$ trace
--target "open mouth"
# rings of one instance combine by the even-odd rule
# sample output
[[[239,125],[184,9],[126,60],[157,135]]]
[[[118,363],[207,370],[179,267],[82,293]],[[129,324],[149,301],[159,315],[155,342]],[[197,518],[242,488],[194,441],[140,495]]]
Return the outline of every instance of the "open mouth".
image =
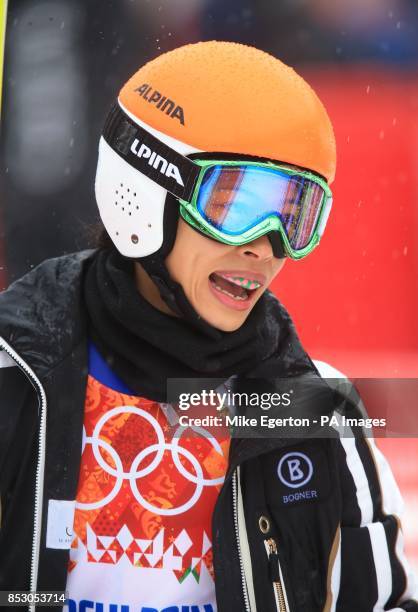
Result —
[[[256,290],[262,286],[262,283],[253,278],[238,275],[215,272],[209,275],[209,277],[212,287],[217,291],[237,301],[246,301],[250,299]]]

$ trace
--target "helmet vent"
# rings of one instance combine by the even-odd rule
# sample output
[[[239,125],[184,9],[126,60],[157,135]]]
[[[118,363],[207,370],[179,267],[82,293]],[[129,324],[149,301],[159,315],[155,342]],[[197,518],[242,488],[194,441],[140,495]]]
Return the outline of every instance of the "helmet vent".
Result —
[[[120,183],[117,189],[114,190],[115,196],[114,204],[117,208],[120,204],[121,211],[128,213],[128,216],[132,216],[132,211],[139,211],[139,205],[137,202],[137,192],[132,189],[131,187],[127,187],[124,183]]]

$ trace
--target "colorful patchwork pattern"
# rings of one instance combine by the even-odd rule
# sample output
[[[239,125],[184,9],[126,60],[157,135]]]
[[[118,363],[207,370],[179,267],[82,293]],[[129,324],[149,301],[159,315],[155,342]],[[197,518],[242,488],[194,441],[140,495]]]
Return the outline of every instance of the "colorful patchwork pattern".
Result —
[[[117,565],[123,559],[135,567],[171,570],[180,584],[190,575],[198,582],[203,563],[213,578],[211,535],[211,517],[226,471],[229,446],[229,438],[217,439],[198,428],[194,430],[169,425],[163,404],[115,391],[89,375],[85,407],[82,455],[74,521],[74,537],[70,552],[69,573],[80,563],[96,564],[101,563]]]

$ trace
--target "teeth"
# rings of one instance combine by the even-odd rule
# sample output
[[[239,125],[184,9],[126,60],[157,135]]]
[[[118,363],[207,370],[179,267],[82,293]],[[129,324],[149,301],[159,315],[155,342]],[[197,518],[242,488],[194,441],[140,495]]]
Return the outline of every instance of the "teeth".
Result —
[[[239,301],[243,301],[247,299],[247,297],[244,297],[236,296],[223,289],[217,285],[214,285],[217,290],[227,295],[235,300]]]
[[[225,278],[229,281],[232,282],[237,285],[246,289],[253,290],[258,289],[261,285],[262,284],[255,280],[250,280],[243,277],[237,277],[225,275],[224,278]]]

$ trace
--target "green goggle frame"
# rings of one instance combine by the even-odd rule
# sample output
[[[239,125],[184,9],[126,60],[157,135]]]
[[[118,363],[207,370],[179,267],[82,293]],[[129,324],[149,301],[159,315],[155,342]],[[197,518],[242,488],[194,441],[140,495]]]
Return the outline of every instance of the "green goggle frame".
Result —
[[[253,241],[273,231],[277,231],[280,235],[285,255],[294,260],[299,260],[309,255],[318,244],[325,228],[332,204],[332,193],[325,179],[306,170],[300,170],[284,165],[251,161],[202,159],[193,159],[193,163],[201,168],[191,197],[189,201],[179,198],[181,216],[190,225],[204,234],[222,243],[234,246],[240,246]],[[301,248],[293,248],[279,210],[267,212],[260,220],[255,220],[253,225],[237,235],[222,230],[206,218],[200,209],[202,183],[211,171],[216,168],[237,168],[259,170],[277,171],[281,177],[288,176],[290,181],[295,179],[317,190],[316,201],[317,212],[315,221],[309,233],[308,240]],[[299,213],[299,221],[303,221],[303,208],[304,202],[300,201],[295,208]],[[309,204],[308,198],[305,203],[307,208]]]

